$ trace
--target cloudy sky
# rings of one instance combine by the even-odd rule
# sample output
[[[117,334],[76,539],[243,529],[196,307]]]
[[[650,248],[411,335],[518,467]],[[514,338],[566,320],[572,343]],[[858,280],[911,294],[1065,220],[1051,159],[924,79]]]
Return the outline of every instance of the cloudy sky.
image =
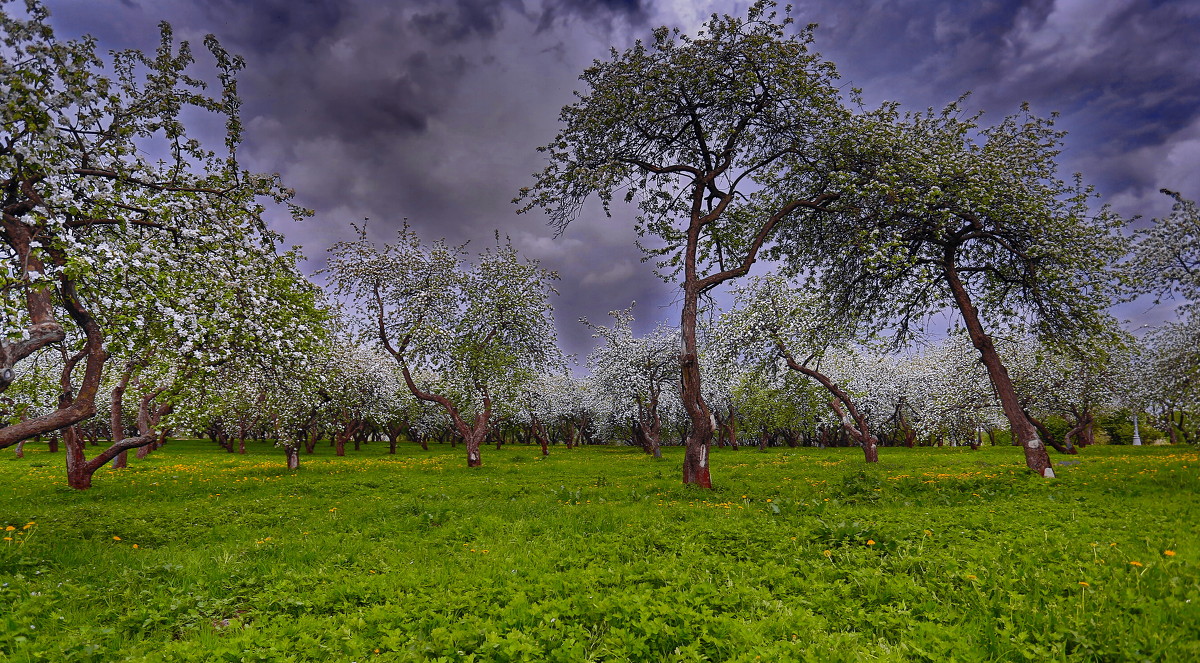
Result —
[[[426,238],[487,245],[496,229],[509,235],[519,250],[561,274],[555,306],[561,341],[571,352],[585,354],[593,341],[575,319],[606,320],[606,312],[637,301],[641,322],[675,318],[674,288],[657,280],[637,249],[627,213],[608,219],[591,208],[557,240],[538,215],[516,215],[511,199],[544,164],[536,148],[554,137],[559,109],[571,101],[581,70],[613,46],[624,48],[662,24],[692,32],[713,12],[743,14],[748,2],[719,0],[46,0],[60,35],[95,34],[103,48],[154,48],[159,20],[170,20],[179,36],[198,44],[208,32],[249,62],[241,82],[247,131],[244,161],[255,170],[279,172],[317,216],[299,225],[280,219],[273,225],[306,249],[309,270],[321,267],[327,246],[350,235],[350,223],[369,218],[372,235],[385,241],[404,217]],[[1061,112],[1060,127],[1070,131],[1061,163],[1065,173],[1080,171],[1123,215],[1161,216],[1170,210],[1162,186],[1200,197],[1200,5],[1192,0],[794,0],[798,23],[817,22],[817,50],[837,64],[845,83],[864,89],[868,102],[899,100],[908,110],[942,105],[972,90],[970,105],[996,121],[1028,100],[1039,114]],[[1171,314],[1140,304],[1120,309],[1119,314],[1149,322]]]

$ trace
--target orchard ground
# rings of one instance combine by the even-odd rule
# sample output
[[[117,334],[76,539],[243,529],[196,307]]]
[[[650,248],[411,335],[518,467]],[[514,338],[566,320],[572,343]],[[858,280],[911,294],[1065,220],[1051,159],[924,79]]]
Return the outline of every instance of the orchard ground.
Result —
[[[1200,660],[1200,452],[1191,447],[1091,447],[1076,457],[1054,456],[1058,478],[1045,481],[1026,471],[1019,448],[882,449],[879,467],[865,467],[859,449],[715,450],[713,491],[680,486],[681,447],[667,447],[658,462],[629,447],[554,448],[546,460],[532,447],[485,448],[483,468],[466,468],[461,448],[403,446],[395,457],[378,443],[339,459],[324,445],[295,472],[285,471],[283,452],[266,446],[232,456],[203,441],[174,441],[128,469],[98,471],[93,490],[78,493],[65,485],[62,455],[27,448],[26,458],[0,460],[0,529],[0,659],[15,661],[511,661]]]

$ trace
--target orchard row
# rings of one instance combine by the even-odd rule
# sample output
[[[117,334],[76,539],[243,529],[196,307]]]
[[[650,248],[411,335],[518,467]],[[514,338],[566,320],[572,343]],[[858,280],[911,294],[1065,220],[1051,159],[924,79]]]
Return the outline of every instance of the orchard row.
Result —
[[[684,444],[683,481],[711,488],[709,451],[714,443],[856,444],[875,462],[879,446],[937,439],[974,444],[998,433],[1022,448],[1029,469],[1053,477],[1047,444],[1069,452],[1092,441],[1097,420],[1120,410],[1151,413],[1171,441],[1195,439],[1196,328],[1189,318],[1135,340],[1107,313],[1114,302],[1148,292],[1197,300],[1200,251],[1196,205],[1176,192],[1174,213],[1133,237],[1080,178],[1060,178],[1056,161],[1065,134],[1024,108],[989,127],[954,103],[939,111],[904,113],[891,103],[873,109],[839,87],[835,65],[811,50],[812,32],[760,0],[742,17],[714,16],[694,38],[666,28],[582,72],[585,89],[561,112],[561,131],[543,150],[548,164],[515,199],[522,212],[543,211],[559,230],[576,221],[589,198],[609,209],[618,196],[638,210],[637,225],[663,277],[680,285],[681,324],[635,338],[631,310],[614,312],[613,326],[592,325],[600,342],[589,358],[590,377],[574,378],[556,341],[550,301],[553,275],[500,240],[477,256],[404,227],[385,247],[360,238],[330,247],[326,292],[309,282],[262,218],[269,206],[284,206],[298,220],[310,215],[278,177],[245,171],[237,157],[242,134],[236,78],[244,62],[207,37],[216,72],[197,71],[191,48],[163,24],[159,50],[98,55],[94,39],[60,40],[37,1],[15,14],[0,0],[0,174],[3,202],[0,284],[7,325],[0,346],[1,449],[48,435],[62,436],[70,485],[87,489],[97,467],[155,447],[168,432],[206,434],[232,450],[248,439],[272,439],[296,467],[301,449],[329,436],[338,447],[370,435],[421,442],[438,436],[464,442],[468,466],[482,463],[481,446],[503,432],[548,444],[628,440],[655,454],[665,438]],[[931,315],[951,310],[962,330],[924,350],[914,346]],[[198,110],[223,118],[224,141],[210,146],[187,126]],[[730,311],[705,310],[706,296],[723,287],[734,295]],[[775,275],[752,269],[764,257],[780,266]],[[89,459],[87,441],[109,442]]]

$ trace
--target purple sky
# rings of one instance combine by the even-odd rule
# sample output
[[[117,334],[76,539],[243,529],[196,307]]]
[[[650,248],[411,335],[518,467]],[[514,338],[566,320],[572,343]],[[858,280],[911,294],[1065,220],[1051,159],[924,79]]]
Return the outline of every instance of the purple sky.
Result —
[[[369,217],[373,236],[386,241],[405,216],[424,238],[487,244],[496,228],[510,236],[520,251],[561,274],[555,306],[561,341],[568,351],[585,355],[593,341],[576,318],[605,322],[607,311],[638,301],[637,315],[646,328],[657,318],[675,318],[673,286],[658,281],[636,248],[627,213],[608,218],[591,208],[557,240],[538,215],[516,216],[510,200],[544,163],[535,148],[554,137],[559,109],[571,100],[579,72],[614,46],[622,49],[663,23],[693,32],[711,12],[743,14],[748,2],[668,0],[231,0],[47,0],[60,36],[94,34],[103,48],[154,48],[159,20],[170,20],[179,36],[198,45],[208,32],[249,62],[241,81],[246,126],[245,165],[280,174],[317,216],[297,226],[281,217],[272,225],[306,250],[310,269],[320,268],[329,244],[350,236],[350,223]],[[863,88],[869,103],[895,99],[911,110],[943,105],[971,89],[970,105],[995,122],[1028,100],[1039,114],[1059,111],[1060,127],[1069,131],[1062,161],[1064,175],[1078,170],[1124,215],[1160,216],[1171,207],[1160,186],[1200,197],[1200,3],[1189,0],[981,0],[804,0],[793,2],[798,23],[818,22],[816,49],[837,64],[846,84]],[[1117,311],[1142,323],[1167,318],[1171,312],[1135,303]]]

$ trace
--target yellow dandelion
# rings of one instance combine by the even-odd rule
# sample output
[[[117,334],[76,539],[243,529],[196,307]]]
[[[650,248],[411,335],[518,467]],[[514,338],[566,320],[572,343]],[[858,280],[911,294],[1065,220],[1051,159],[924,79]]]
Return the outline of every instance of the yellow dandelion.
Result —
[[[5,531],[13,531],[17,528],[14,526],[10,525],[5,528]]]
[[[1128,563],[1132,566],[1142,567],[1143,565],[1141,562],[1137,561],[1131,561]]]
[[[4,540],[7,541],[11,541],[13,540],[12,537],[4,537]]]
[[[872,539],[868,539],[866,543],[868,544],[866,545],[875,545],[876,542]]]
[[[928,529],[924,529],[926,530],[923,530],[924,535],[928,537],[932,536],[932,531]]]
[[[831,552],[832,551],[827,549],[823,551],[823,555],[827,557],[828,558],[830,558],[832,554]]]
[[[138,544],[134,544],[133,543],[132,548],[137,549],[139,548],[139,546]]]
[[[976,580],[977,578],[977,576],[972,574],[969,574],[965,576],[965,577],[970,580]]]
[[[1172,550],[1165,550],[1164,549],[1163,554],[1167,556],[1172,556],[1172,557],[1176,555],[1176,552]]]
[[[112,537],[114,541],[121,541],[121,538],[118,536],[114,536]]]
[[[1079,583],[1078,584],[1084,587],[1090,587],[1090,585],[1088,582],[1084,581],[1079,581]]]

